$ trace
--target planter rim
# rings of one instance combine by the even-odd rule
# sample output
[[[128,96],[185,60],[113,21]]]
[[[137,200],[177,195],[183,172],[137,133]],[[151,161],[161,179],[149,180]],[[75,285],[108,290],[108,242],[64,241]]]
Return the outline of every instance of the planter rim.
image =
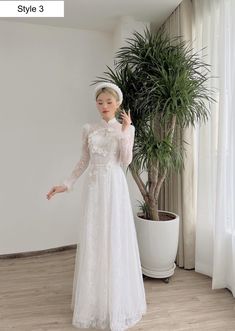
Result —
[[[179,215],[173,212],[165,210],[158,210],[158,212],[160,212],[167,213],[167,214],[175,216],[173,219],[167,220],[161,220],[157,221],[149,219],[144,219],[139,216],[140,213],[141,215],[140,211],[139,213],[136,213],[136,215],[137,219],[143,221],[158,222],[166,222],[177,221],[175,220],[179,219]]]

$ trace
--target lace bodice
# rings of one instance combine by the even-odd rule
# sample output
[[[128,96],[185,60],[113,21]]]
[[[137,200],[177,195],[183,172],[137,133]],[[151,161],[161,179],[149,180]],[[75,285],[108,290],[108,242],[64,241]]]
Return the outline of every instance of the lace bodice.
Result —
[[[126,130],[122,131],[122,124],[117,121],[115,117],[107,122],[103,119],[96,123],[86,123],[82,129],[82,149],[80,158],[69,177],[68,177],[61,183],[67,187],[67,192],[70,192],[73,188],[75,182],[82,174],[90,164],[95,167],[101,166],[108,167],[113,164],[119,164],[122,166],[127,166],[131,163],[133,155],[132,153],[135,133],[135,127],[131,124]]]

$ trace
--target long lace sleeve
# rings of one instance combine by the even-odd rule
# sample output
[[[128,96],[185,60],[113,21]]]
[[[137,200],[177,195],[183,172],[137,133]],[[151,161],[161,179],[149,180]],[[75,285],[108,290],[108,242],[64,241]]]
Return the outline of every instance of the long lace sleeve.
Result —
[[[129,128],[123,131],[121,131],[120,136],[119,142],[120,150],[120,161],[123,165],[127,166],[131,163],[133,156],[133,148],[135,132],[135,127],[132,125],[130,125]]]
[[[66,178],[61,184],[67,187],[67,191],[65,192],[71,192],[73,189],[74,184],[76,181],[82,174],[86,169],[87,168],[89,163],[90,157],[88,146],[88,135],[89,125],[88,123],[83,126],[82,131],[82,151],[81,156],[79,160],[75,166],[72,172],[69,177]]]

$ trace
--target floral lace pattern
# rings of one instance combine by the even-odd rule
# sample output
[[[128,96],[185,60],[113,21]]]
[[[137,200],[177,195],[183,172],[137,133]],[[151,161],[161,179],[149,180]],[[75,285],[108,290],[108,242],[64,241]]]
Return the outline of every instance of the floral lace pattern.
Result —
[[[132,152],[134,140],[135,128],[131,125],[126,131],[122,131],[120,123],[116,119],[110,123],[108,123],[103,119],[98,123],[92,124],[86,123],[82,129],[82,151],[80,160],[78,161],[69,177],[67,177],[61,184],[67,187],[67,192],[71,192],[76,181],[83,173],[90,163],[94,165],[99,165],[101,164],[107,167],[110,167],[111,163],[119,164],[123,166],[128,166],[131,162],[133,157]],[[94,168],[90,173],[90,177],[95,174]]]

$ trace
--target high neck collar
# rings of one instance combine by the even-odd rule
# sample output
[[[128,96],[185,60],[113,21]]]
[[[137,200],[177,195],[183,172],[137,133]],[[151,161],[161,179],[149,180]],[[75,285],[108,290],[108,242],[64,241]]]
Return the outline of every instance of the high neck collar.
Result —
[[[117,117],[113,117],[113,118],[107,121],[105,119],[101,118],[101,122],[106,125],[110,125],[118,122],[116,118]]]

